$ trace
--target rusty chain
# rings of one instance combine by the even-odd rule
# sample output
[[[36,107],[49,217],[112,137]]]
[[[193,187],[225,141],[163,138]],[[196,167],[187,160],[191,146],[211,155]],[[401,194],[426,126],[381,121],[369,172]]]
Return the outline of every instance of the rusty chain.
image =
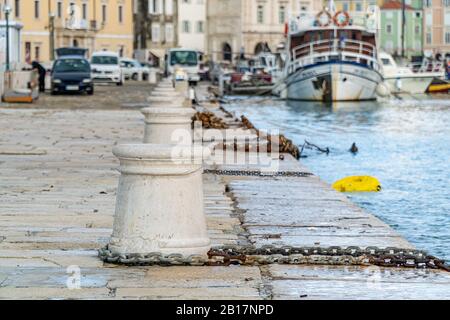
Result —
[[[198,255],[184,256],[180,254],[174,254],[164,255],[160,253],[138,254],[130,254],[122,255],[112,253],[108,247],[99,250],[99,258],[107,263],[138,266],[150,266],[154,265],[165,266],[218,266],[245,265],[249,266],[273,264],[292,264],[339,265],[354,265],[367,266],[374,265],[382,267],[399,267],[425,269],[439,269],[450,272],[450,266],[445,261],[429,255],[425,251],[392,247],[388,248],[369,247],[363,248],[351,246],[346,248],[335,246],[325,248],[317,247],[302,247],[284,246],[280,247],[268,245],[257,248],[253,246],[231,246],[212,247],[206,256]]]
[[[268,172],[253,170],[225,170],[205,169],[204,172],[206,174],[210,174],[230,176],[247,176],[270,177],[308,177],[314,175],[308,172],[290,171],[280,171],[274,172],[268,171]]]

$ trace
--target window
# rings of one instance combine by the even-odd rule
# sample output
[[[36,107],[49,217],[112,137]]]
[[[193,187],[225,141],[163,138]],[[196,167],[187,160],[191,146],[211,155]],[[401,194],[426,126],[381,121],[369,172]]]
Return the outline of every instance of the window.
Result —
[[[204,22],[202,21],[198,21],[197,24],[197,33],[204,33]]]
[[[15,17],[18,18],[20,17],[20,0],[15,0],[14,10],[15,12]]]
[[[182,24],[182,29],[183,33],[190,33],[190,22],[188,21],[183,21]]]
[[[118,17],[119,23],[122,23],[123,21],[123,9],[122,5],[119,5],[118,10]]]
[[[356,10],[357,12],[361,12],[363,10],[362,7],[362,3],[358,2],[357,4],[356,2]]]
[[[62,17],[62,4],[63,3],[59,2],[57,4],[57,17],[60,18]]]
[[[420,26],[415,26],[415,34],[417,35],[421,33],[420,28]]]
[[[165,14],[168,15],[173,15],[173,0],[166,0],[165,7]]]
[[[427,44],[431,44],[432,42],[432,37],[431,32],[427,32],[426,35],[426,42]]]
[[[84,20],[87,20],[87,5],[88,4],[84,3],[82,5],[82,16]]]
[[[196,52],[194,51],[174,51],[170,53],[170,64],[171,66],[175,65],[188,66],[196,66],[198,62],[198,57]]]
[[[25,42],[25,60],[27,63],[31,63],[31,42]]]
[[[344,11],[348,12],[349,10],[349,3],[345,2],[344,4],[343,2],[343,11]]]
[[[285,6],[280,6],[279,9],[279,23],[282,24],[286,22],[286,11]]]
[[[392,32],[392,25],[390,24],[389,23],[386,27],[386,32],[389,34],[393,33]]]
[[[40,5],[39,1],[34,1],[34,17],[37,19],[39,19],[40,13]]]
[[[102,6],[102,22],[105,23],[107,19],[107,7],[104,3]]]
[[[450,33],[448,30],[445,34],[445,42],[446,44],[450,44]]]
[[[40,48],[41,47],[37,46],[35,48],[35,60],[38,61],[40,60]]]
[[[152,14],[156,14],[160,13],[159,2],[159,0],[149,0],[149,13]]]
[[[152,38],[152,42],[159,42],[160,40],[160,26],[157,24],[152,24],[152,30],[151,34]]]
[[[257,21],[259,24],[263,24],[264,22],[264,9],[263,5],[258,5],[257,10]]]
[[[169,23],[170,24],[166,24],[165,29],[165,37],[167,42],[173,42],[174,40],[174,38],[173,25]]]

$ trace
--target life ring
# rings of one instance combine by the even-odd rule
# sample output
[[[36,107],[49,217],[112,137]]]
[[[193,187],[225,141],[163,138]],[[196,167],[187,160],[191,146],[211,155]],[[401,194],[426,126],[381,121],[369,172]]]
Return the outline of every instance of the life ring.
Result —
[[[350,17],[348,13],[349,12],[343,11],[341,10],[336,13],[333,18],[334,24],[339,27],[344,27],[350,24]],[[341,20],[342,15],[344,18],[344,20]]]
[[[320,27],[326,27],[330,25],[333,19],[331,15],[328,11],[324,10],[320,12],[319,12],[316,17],[316,21]],[[322,21],[323,17],[326,17],[327,19],[327,21],[325,22]]]

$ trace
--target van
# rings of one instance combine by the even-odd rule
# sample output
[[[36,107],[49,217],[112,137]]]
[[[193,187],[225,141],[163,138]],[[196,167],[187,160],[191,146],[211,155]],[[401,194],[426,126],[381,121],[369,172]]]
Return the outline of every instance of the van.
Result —
[[[110,83],[114,83],[119,86],[123,86],[124,78],[120,64],[120,58],[118,54],[114,52],[104,51],[99,51],[92,54],[91,60],[92,78],[94,82]]]
[[[165,72],[167,76],[174,74],[177,67],[182,68],[187,74],[189,83],[196,85],[200,80],[200,66],[202,59],[202,54],[196,50],[179,48],[178,48],[168,50],[168,51],[165,57]]]

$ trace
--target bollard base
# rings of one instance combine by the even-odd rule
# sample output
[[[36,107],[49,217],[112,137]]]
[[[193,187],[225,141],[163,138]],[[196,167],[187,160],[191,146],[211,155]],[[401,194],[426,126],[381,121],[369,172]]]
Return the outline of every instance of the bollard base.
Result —
[[[108,248],[113,255],[121,255],[142,254],[156,252],[166,255],[173,254],[179,254],[184,256],[197,255],[207,256],[207,252],[211,249],[210,241],[209,238],[188,239],[182,240],[178,239],[174,241],[166,240],[168,241],[160,240],[145,240],[136,236],[135,238],[121,239],[112,238]]]

